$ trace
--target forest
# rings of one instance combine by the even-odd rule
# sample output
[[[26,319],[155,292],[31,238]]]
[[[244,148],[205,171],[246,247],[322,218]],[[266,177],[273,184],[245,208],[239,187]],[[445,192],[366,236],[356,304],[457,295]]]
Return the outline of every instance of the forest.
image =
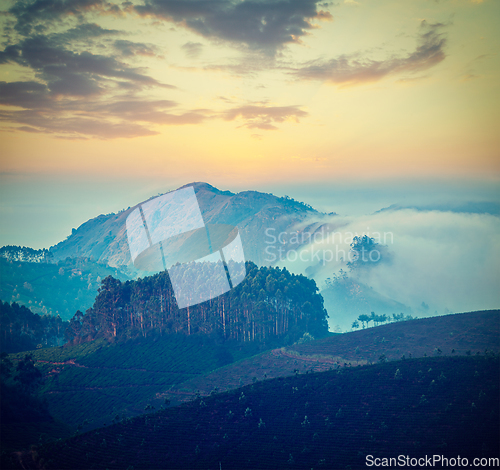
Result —
[[[70,343],[76,344],[102,337],[109,338],[140,335],[144,336],[153,331],[160,334],[177,333],[193,334],[198,333],[212,335],[221,339],[248,342],[255,341],[269,343],[278,340],[286,344],[295,342],[306,333],[316,338],[328,335],[327,313],[323,305],[323,300],[314,281],[280,268],[258,267],[250,262],[246,262],[247,275],[243,282],[225,294],[197,305],[182,309],[178,309],[168,274],[164,272],[137,280],[123,282],[110,276],[103,279],[93,306],[84,313],[77,311],[66,330],[66,338]],[[196,283],[214,275],[217,270],[213,264],[205,263],[202,267],[197,267],[195,274],[189,276],[190,281]]]
[[[37,263],[47,263],[53,261],[53,255],[49,250],[45,249],[41,249],[37,250],[32,248],[23,246],[8,245],[0,247],[0,257],[4,258],[10,261],[19,261]]]
[[[60,345],[64,340],[64,335],[68,322],[63,321],[59,316],[45,315],[41,316],[31,312],[31,310],[14,302],[11,304],[0,300],[0,327],[1,351],[8,353],[31,350],[43,347],[47,347]]]

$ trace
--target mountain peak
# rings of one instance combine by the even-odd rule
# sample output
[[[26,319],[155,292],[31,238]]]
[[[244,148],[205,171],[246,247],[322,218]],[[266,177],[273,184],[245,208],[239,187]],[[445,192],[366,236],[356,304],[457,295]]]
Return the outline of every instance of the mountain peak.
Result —
[[[236,193],[226,190],[221,190],[205,182],[193,182],[182,186],[178,189],[193,187],[195,191],[204,222],[208,224],[224,224],[238,227],[244,247],[246,260],[250,260],[260,265],[273,261],[267,258],[266,229],[271,228],[277,233],[296,231],[309,215],[323,216],[310,206],[288,197],[279,197],[272,194],[249,190]],[[132,265],[128,245],[126,226],[126,220],[129,215],[140,203],[116,214],[110,214],[91,219],[83,224],[65,240],[50,249],[55,259],[64,259],[75,256],[92,257],[99,262],[104,262],[114,267]],[[315,224],[306,230],[315,230]]]
[[[236,194],[228,190],[223,191],[205,182],[193,182],[184,185],[177,189],[182,189],[188,187],[193,187],[196,193],[203,191],[208,191],[213,193],[222,195],[231,196],[235,195]]]

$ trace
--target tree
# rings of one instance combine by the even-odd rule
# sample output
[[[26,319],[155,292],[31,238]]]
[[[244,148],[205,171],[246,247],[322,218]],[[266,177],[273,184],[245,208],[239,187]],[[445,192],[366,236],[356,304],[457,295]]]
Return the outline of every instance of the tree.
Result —
[[[37,389],[41,382],[42,376],[41,372],[35,367],[32,355],[27,353],[22,360],[18,364],[16,370],[18,373],[15,379],[19,384],[23,390],[30,394],[34,392]]]
[[[8,356],[6,352],[2,352],[0,356],[0,377],[2,381],[2,382],[11,377],[13,365]]]
[[[350,260],[347,265],[351,271],[358,268],[372,265],[380,261],[384,255],[387,256],[386,250],[386,246],[380,245],[372,238],[365,235],[361,237],[355,236],[350,246],[350,250],[349,254]]]
[[[362,315],[359,315],[357,320],[361,322],[364,330],[365,327],[365,322],[367,326],[368,324],[368,322],[372,320],[371,319],[368,315],[364,314],[360,314]]]
[[[328,331],[327,317],[322,298],[314,281],[300,275],[293,275],[285,269],[263,267],[259,268],[248,261],[245,266],[247,275],[243,282],[225,294],[184,309],[178,309],[168,274],[164,272],[157,275],[123,283],[109,276],[103,280],[94,304],[83,316],[79,311],[72,320],[67,332],[67,339],[74,342],[90,340],[99,337],[113,338],[126,333],[146,335],[151,331],[193,334],[198,332],[206,334],[214,334],[224,340],[273,342],[278,339],[293,343],[306,333],[316,338],[325,337]],[[194,271],[182,281],[200,285],[217,274],[218,265],[211,263],[193,264],[186,268]]]

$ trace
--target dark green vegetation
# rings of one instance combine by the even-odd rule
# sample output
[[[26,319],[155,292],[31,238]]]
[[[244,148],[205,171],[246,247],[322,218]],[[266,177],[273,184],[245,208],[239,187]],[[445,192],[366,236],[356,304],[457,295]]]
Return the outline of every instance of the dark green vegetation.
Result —
[[[50,412],[56,419],[83,430],[99,427],[125,417],[134,416],[164,405],[166,397],[174,405],[194,398],[199,390],[202,395],[230,390],[270,378],[341,368],[379,361],[382,356],[384,360],[428,356],[483,355],[487,352],[499,352],[500,311],[461,314],[390,324],[262,352],[265,346],[258,342],[221,341],[220,337],[198,334],[188,335],[181,333],[160,335],[159,331],[149,330],[146,336],[99,339],[72,346],[35,350],[32,355],[44,378],[40,393],[47,399]],[[42,435],[62,437],[69,431],[45,428],[46,422],[30,428],[33,443],[37,443]],[[26,446],[26,441],[22,439],[9,445],[17,450]],[[14,364],[23,359],[24,353],[9,356]]]
[[[400,322],[396,323],[344,334],[336,334],[323,339],[312,341],[300,341],[293,345],[264,352],[258,355],[235,362],[203,376],[195,377],[174,387],[162,394],[174,403],[192,399],[198,391],[208,396],[214,388],[223,391],[251,384],[255,380],[294,375],[295,373],[316,372],[386,361],[426,357],[481,355],[488,353],[500,354],[500,311],[474,312]]]
[[[168,469],[319,468],[337,469],[352,468],[365,468],[365,456],[384,457],[442,455],[449,458],[460,456],[471,461],[476,457],[494,458],[499,456],[499,356],[492,354],[479,357],[442,357],[414,359],[343,370],[301,375],[259,382],[235,391],[198,399],[188,404],[125,421],[59,442],[46,445],[17,456],[4,456],[4,462],[11,466],[20,465],[19,458],[24,468]]]
[[[4,352],[1,356],[0,384],[1,390],[0,412],[2,453],[29,446],[30,444],[43,442],[44,438],[55,437],[70,437],[70,427],[54,421],[49,412],[47,402],[38,394],[43,378],[39,368],[35,367],[31,354],[20,357],[15,366]]]
[[[29,309],[14,302],[10,305],[6,302],[0,301],[0,351],[8,353],[31,350],[42,347],[56,346],[64,341],[64,334],[69,322],[63,322],[59,316],[44,315],[42,316],[32,313]]]
[[[332,336],[309,343],[293,346],[292,350],[305,355],[337,355],[348,361],[353,360],[365,360],[369,362],[377,362],[382,354],[389,360],[414,357],[450,355],[482,354],[487,350],[498,353],[500,349],[500,310],[473,312],[396,322],[376,327],[356,331],[345,334]]]
[[[56,262],[44,262],[51,259],[40,258],[36,263],[28,256],[29,261],[20,261],[13,258],[0,257],[0,300],[17,303],[26,306],[34,313],[42,315],[47,314],[58,315],[64,320],[69,320],[77,310],[85,310],[92,306],[102,279],[110,275],[122,280],[127,280],[126,276],[116,269],[103,264],[99,264],[85,258],[69,258]],[[29,253],[37,250],[25,249],[30,251],[21,258],[25,260]],[[3,247],[7,248],[20,248],[18,247]]]
[[[52,416],[72,426],[95,427],[112,422],[116,415],[129,416],[143,413],[148,405],[159,407],[164,402],[154,398],[156,394],[167,390],[174,385],[211,371],[243,357],[254,355],[258,350],[258,343],[248,343],[244,345],[237,343],[218,344],[208,336],[196,335],[173,334],[163,336],[151,335],[147,338],[138,338],[120,341],[110,344],[105,338],[66,348],[52,348],[33,351],[33,358],[45,378],[39,392],[47,399]],[[14,364],[23,358],[23,354],[9,356]]]
[[[323,300],[314,282],[301,275],[294,275],[285,269],[260,267],[248,261],[245,266],[247,274],[243,282],[225,294],[189,308],[178,309],[169,277],[166,272],[134,281],[121,282],[111,277],[104,278],[93,307],[83,315],[80,311],[71,319],[67,337],[75,344],[101,337],[112,338],[127,336],[147,335],[148,330],[164,334],[181,332],[188,334],[201,333],[211,335],[223,341],[230,340],[245,342],[257,341],[270,346],[277,344],[290,344],[297,341],[306,331],[315,337],[322,337],[328,335],[327,314],[323,306]],[[203,279],[212,278],[214,269],[213,263],[205,263],[195,272]],[[196,279],[190,279],[196,286]]]
[[[0,257],[4,258],[10,261],[21,261],[37,263],[46,263],[52,260],[53,256],[48,249],[41,249],[37,250],[29,247],[24,247],[12,245],[8,245],[0,248]]]
[[[93,427],[110,421],[118,415],[138,415],[149,404],[159,405],[156,395],[188,380],[202,375],[245,357],[252,356],[267,348],[283,345],[297,340],[306,330],[318,336],[327,334],[326,320],[321,298],[313,281],[276,268],[259,268],[247,262],[247,277],[242,283],[223,296],[193,307],[190,312],[176,307],[168,277],[165,273],[135,281],[121,282],[109,276],[103,281],[94,305],[85,315],[78,313],[71,321],[67,336],[75,345],[34,351],[33,355],[45,378],[41,391],[48,401],[52,415],[66,423],[76,427],[91,417]],[[11,356],[14,362],[21,360],[22,354]]]
[[[2,393],[1,410],[2,424],[17,421],[36,421],[51,420],[45,403],[37,399],[34,393],[40,386],[42,375],[39,369],[34,366],[34,362],[31,355],[26,355],[18,361],[15,370],[13,364],[4,352],[1,356],[1,380]]]

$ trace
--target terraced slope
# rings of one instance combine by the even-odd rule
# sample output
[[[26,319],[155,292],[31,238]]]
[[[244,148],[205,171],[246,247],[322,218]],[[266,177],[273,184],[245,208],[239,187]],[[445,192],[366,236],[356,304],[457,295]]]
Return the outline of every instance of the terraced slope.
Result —
[[[50,412],[57,419],[74,427],[85,423],[84,428],[101,426],[105,423],[110,423],[118,414],[120,417],[141,414],[147,405],[151,405],[155,395],[175,385],[213,370],[235,359],[254,354],[257,350],[257,345],[238,346],[234,348],[218,345],[211,338],[200,336],[188,336],[181,334],[175,335],[142,338],[111,344],[104,340],[98,340],[71,347],[52,348],[34,351],[33,356],[45,379],[41,392],[48,399]],[[24,353],[10,355],[13,362],[23,357]]]
[[[483,458],[490,468],[498,468],[500,447],[498,402],[500,377],[500,364],[498,355],[422,358],[278,379],[258,383],[230,392],[196,400],[190,403],[151,415],[136,418],[15,456],[15,464],[24,468],[70,469],[124,469],[128,468],[167,469],[189,469],[326,468],[330,469],[365,468],[368,455],[379,458],[422,458],[427,455],[466,459],[471,466],[474,458]],[[414,463],[406,468],[417,468]]]
[[[499,353],[500,311],[459,314],[391,324],[340,335],[289,347],[260,352],[257,344],[218,344],[207,336],[170,335],[161,337],[141,338],[113,344],[99,340],[71,347],[39,350],[33,352],[37,367],[41,368],[45,378],[42,391],[49,403],[49,409],[55,418],[74,427],[81,425],[87,430],[127,417],[158,409],[168,400],[174,405],[194,399],[198,394],[204,396],[277,377],[347,368],[361,367],[378,362],[381,356],[390,361],[412,357],[435,356],[484,355],[486,351]],[[14,361],[24,354],[10,356]]]
[[[386,360],[390,361],[419,357],[442,356],[483,355],[486,351],[500,353],[500,311],[474,312],[400,322],[366,329],[344,334],[338,334],[322,339],[265,352],[250,358],[246,358],[205,375],[194,377],[159,394],[158,398],[167,398],[176,403],[192,400],[198,392],[202,395],[207,395],[215,390],[222,391],[229,390],[261,380],[307,372],[318,372],[347,367],[357,367]]]

